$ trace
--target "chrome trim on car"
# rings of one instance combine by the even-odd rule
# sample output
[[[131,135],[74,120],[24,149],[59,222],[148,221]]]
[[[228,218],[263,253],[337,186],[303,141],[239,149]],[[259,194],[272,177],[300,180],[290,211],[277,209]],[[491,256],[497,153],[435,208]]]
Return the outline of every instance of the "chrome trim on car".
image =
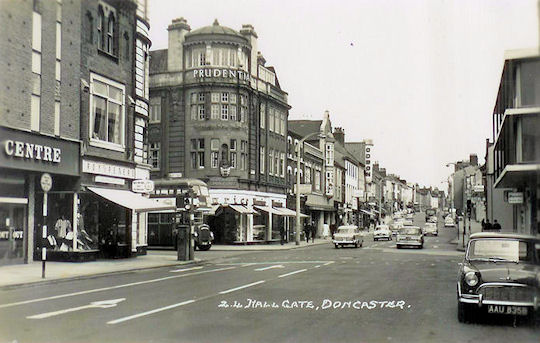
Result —
[[[505,283],[499,282],[489,283],[485,283],[479,286],[476,290],[475,294],[471,294],[461,293],[461,286],[458,281],[458,301],[463,303],[476,304],[480,307],[487,305],[497,305],[520,306],[527,306],[534,307],[536,310],[538,307],[538,299],[535,295],[532,302],[528,301],[518,301],[498,300],[494,300],[484,299],[483,294],[478,294],[483,288],[488,287],[522,287],[527,288],[531,286],[515,283]]]

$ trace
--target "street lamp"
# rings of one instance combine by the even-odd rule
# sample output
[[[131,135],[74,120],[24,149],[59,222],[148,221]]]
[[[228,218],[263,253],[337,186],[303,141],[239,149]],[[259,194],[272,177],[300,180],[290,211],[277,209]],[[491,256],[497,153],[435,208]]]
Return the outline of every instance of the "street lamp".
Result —
[[[296,222],[295,241],[296,245],[300,245],[300,148],[306,140],[315,136],[323,137],[320,132],[314,132],[309,134],[301,139],[298,144],[296,148],[297,165],[296,182]]]

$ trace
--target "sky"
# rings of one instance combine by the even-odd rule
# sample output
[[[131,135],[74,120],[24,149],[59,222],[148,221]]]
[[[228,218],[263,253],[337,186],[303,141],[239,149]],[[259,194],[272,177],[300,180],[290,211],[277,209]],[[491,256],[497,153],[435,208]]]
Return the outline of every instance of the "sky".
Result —
[[[240,30],[243,24],[252,24],[258,35],[258,48],[265,58],[268,66],[274,66],[281,86],[289,95],[289,119],[322,119],[325,110],[329,110],[332,126],[344,128],[346,143],[370,139],[374,142],[373,156],[387,171],[419,185],[446,188],[445,182],[453,170],[447,163],[468,159],[470,153],[476,153],[483,164],[487,138],[492,139],[492,113],[501,75],[505,50],[537,47],[539,41],[538,0],[277,0],[149,0],[150,36],[153,50],[167,48],[167,27],[174,18],[185,17],[192,30],[212,24],[216,17],[221,25]]]

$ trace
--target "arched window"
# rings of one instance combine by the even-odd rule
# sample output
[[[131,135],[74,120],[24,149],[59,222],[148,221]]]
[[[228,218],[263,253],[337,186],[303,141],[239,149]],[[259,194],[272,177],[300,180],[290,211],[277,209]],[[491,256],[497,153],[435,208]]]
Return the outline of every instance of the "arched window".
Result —
[[[99,5],[98,14],[97,30],[98,38],[98,48],[103,50],[104,48],[104,15],[103,8]]]
[[[114,52],[113,50],[114,46],[115,24],[115,19],[113,14],[111,13],[109,16],[107,28],[107,34],[106,51],[111,54],[115,53]]]

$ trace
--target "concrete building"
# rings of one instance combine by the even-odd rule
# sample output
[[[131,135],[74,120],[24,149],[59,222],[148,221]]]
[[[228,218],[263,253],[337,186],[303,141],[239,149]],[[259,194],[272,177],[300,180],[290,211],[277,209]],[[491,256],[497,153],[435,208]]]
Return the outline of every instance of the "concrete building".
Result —
[[[273,208],[286,206],[286,170],[288,101],[286,93],[281,87],[274,68],[266,65],[266,61],[258,48],[258,36],[252,25],[244,25],[239,31],[220,25],[217,20],[213,24],[192,31],[184,17],[172,21],[168,28],[169,41],[167,49],[151,51],[150,76],[150,103],[151,121],[149,131],[150,152],[152,159],[152,179],[183,178],[197,178],[207,183],[212,204],[221,209],[207,218],[218,243],[224,243],[279,239],[279,228],[285,216]]]
[[[511,214],[505,211],[505,218],[497,218],[500,223],[504,221],[503,230],[536,235],[540,234],[540,218],[538,205],[540,196],[540,96],[538,90],[540,86],[540,54],[538,48],[508,51],[505,55],[505,60],[493,113],[493,145],[488,147],[487,187],[491,188],[488,192],[488,214],[494,216],[500,215],[494,209],[502,207],[508,210],[508,206],[500,202],[506,202],[511,208]]]

